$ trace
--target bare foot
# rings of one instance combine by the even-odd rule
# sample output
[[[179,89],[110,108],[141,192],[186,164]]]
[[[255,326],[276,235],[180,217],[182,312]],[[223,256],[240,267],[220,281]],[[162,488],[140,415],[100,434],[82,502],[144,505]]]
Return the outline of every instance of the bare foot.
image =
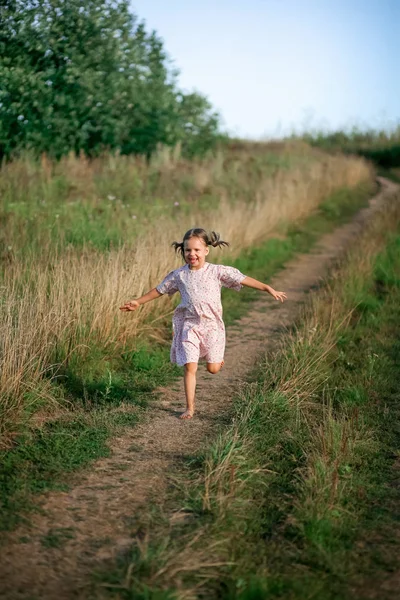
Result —
[[[220,365],[221,370],[224,365],[224,360],[222,360],[222,363],[221,361]]]
[[[179,418],[183,420],[188,420],[192,418],[194,413],[194,411],[192,410],[188,410],[188,409],[183,413],[181,414]]]

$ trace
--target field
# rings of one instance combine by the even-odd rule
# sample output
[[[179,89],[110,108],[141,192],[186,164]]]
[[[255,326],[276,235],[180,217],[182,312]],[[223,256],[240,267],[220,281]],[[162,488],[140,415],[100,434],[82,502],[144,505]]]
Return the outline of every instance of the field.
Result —
[[[152,414],[155,390],[171,387],[182,374],[168,362],[171,314],[176,300],[163,298],[130,315],[117,310],[124,301],[144,293],[181,262],[170,246],[193,224],[217,231],[231,243],[229,250],[214,251],[211,260],[234,265],[250,276],[269,281],[289,261],[314,249],[318,241],[352,219],[376,191],[375,168],[361,156],[327,152],[302,141],[263,144],[239,142],[226,144],[203,160],[184,161],[177,151],[162,149],[149,161],[133,156],[104,156],[91,160],[69,156],[56,163],[44,156],[38,161],[29,156],[3,165],[0,175],[2,234],[1,244],[2,274],[0,421],[3,465],[1,473],[2,530],[6,530],[11,559],[41,541],[42,553],[70,551],[78,536],[73,527],[53,526],[38,532],[37,507],[74,489],[77,477],[101,457],[113,456],[113,438],[134,440],[137,426],[146,427]],[[295,329],[290,330],[233,400],[233,405],[212,431],[214,442],[194,447],[191,458],[180,466],[179,483],[140,515],[140,525],[129,527],[133,550],[108,562],[106,571],[91,576],[93,597],[146,598],[302,598],[305,585],[313,598],[345,598],[354,588],[363,599],[369,577],[378,579],[397,564],[387,552],[379,567],[365,545],[367,532],[374,536],[383,549],[394,511],[395,492],[390,484],[398,433],[396,428],[398,288],[399,208],[393,201],[366,229],[324,288],[310,299]],[[225,321],[238,327],[257,299],[252,292],[223,296]],[[179,507],[192,517],[170,530],[167,514]],[[39,597],[51,597],[38,587]]]

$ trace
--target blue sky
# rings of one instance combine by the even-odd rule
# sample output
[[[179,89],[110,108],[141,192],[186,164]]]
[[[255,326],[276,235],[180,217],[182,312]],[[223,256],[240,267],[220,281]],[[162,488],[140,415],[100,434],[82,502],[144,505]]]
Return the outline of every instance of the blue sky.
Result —
[[[222,116],[225,128],[232,134],[259,139],[282,136],[294,131],[317,129],[331,130],[356,126],[363,128],[391,128],[400,123],[400,0],[131,0],[132,11],[164,40],[166,50],[179,72],[179,86],[186,91],[196,90],[205,94]]]

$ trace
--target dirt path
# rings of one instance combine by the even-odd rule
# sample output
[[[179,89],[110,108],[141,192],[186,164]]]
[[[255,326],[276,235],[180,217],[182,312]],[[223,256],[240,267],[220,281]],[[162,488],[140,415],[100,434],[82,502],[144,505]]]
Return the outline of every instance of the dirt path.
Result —
[[[261,296],[247,316],[227,331],[228,342],[223,372],[213,377],[200,368],[198,382],[197,410],[196,419],[182,423],[177,417],[184,399],[182,380],[161,393],[145,423],[126,431],[123,436],[113,441],[111,458],[100,460],[76,476],[70,493],[52,492],[41,498],[42,513],[33,515],[31,527],[21,527],[12,534],[1,549],[0,584],[0,597],[9,600],[53,600],[86,599],[91,598],[89,573],[106,565],[131,544],[135,534],[135,517],[144,510],[149,499],[162,502],[175,470],[179,468],[182,458],[199,451],[206,438],[214,434],[229,416],[231,398],[266,349],[273,346],[278,335],[295,321],[300,307],[309,291],[316,288],[334,261],[340,257],[363,226],[397,189],[393,183],[382,179],[380,193],[349,223],[322,238],[312,253],[296,257],[272,282],[273,287],[288,292],[288,301],[278,307],[269,296]],[[59,547],[49,547],[42,541],[58,535],[63,539]]]

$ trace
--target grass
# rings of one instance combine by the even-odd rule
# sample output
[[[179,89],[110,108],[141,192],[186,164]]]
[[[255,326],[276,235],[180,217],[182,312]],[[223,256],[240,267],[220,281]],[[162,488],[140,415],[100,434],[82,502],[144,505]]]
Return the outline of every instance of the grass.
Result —
[[[44,548],[58,548],[62,546],[64,541],[75,538],[75,534],[72,528],[54,528],[49,531],[46,535],[41,538],[41,543]]]
[[[317,165],[327,163],[339,172],[345,168],[340,159],[331,159],[303,144],[286,143],[279,146],[261,144],[252,146],[244,144],[228,147],[200,161],[185,161],[162,150],[149,164],[143,157],[106,155],[92,160],[71,155],[56,162],[43,156],[40,162],[29,157],[3,164],[1,169],[0,190],[1,197],[0,216],[5,226],[1,241],[3,258],[24,256],[28,253],[42,254],[44,248],[50,248],[52,252],[74,247],[81,249],[87,245],[102,252],[115,248],[154,229],[154,221],[175,222],[191,220],[194,213],[202,222],[209,211],[217,212],[221,205],[234,207],[241,203],[253,202],[267,182],[278,176],[283,178],[290,173],[306,172],[310,175]]]
[[[66,474],[83,466],[95,459],[109,455],[109,449],[105,443],[109,435],[110,424],[105,422],[100,415],[93,415],[91,423],[82,418],[49,423],[33,433],[27,433],[18,439],[18,443],[12,450],[2,454],[1,459],[0,482],[0,496],[2,507],[0,523],[0,528],[7,530],[13,529],[22,519],[22,514],[29,510],[37,508],[32,499],[33,495],[53,489],[68,489],[64,479]]]
[[[149,396],[159,385],[164,385],[181,373],[180,369],[169,362],[169,348],[163,346],[141,342],[136,348],[116,355],[102,353],[99,348],[91,348],[91,357],[87,357],[83,364],[69,364],[65,367],[57,369],[56,385],[62,389],[65,399],[69,403],[73,403],[74,409],[82,409],[86,411],[99,408],[109,408],[115,406],[119,406],[123,403],[146,407]]]
[[[393,545],[399,513],[394,463],[400,444],[398,421],[399,413],[400,307],[400,210],[394,201],[359,239],[354,251],[305,313],[291,339],[283,344],[281,354],[268,356],[258,382],[249,385],[237,399],[233,424],[200,456],[187,465],[169,506],[182,506],[190,518],[184,524],[171,526],[166,508],[143,525],[151,533],[114,572],[103,574],[102,579],[110,584],[109,595],[114,596],[112,586],[125,580],[118,592],[120,598],[154,597],[173,592],[177,598],[199,597],[250,600],[269,598],[303,599],[307,597],[336,600],[363,596],[376,589],[388,573],[398,569],[398,554]]]

